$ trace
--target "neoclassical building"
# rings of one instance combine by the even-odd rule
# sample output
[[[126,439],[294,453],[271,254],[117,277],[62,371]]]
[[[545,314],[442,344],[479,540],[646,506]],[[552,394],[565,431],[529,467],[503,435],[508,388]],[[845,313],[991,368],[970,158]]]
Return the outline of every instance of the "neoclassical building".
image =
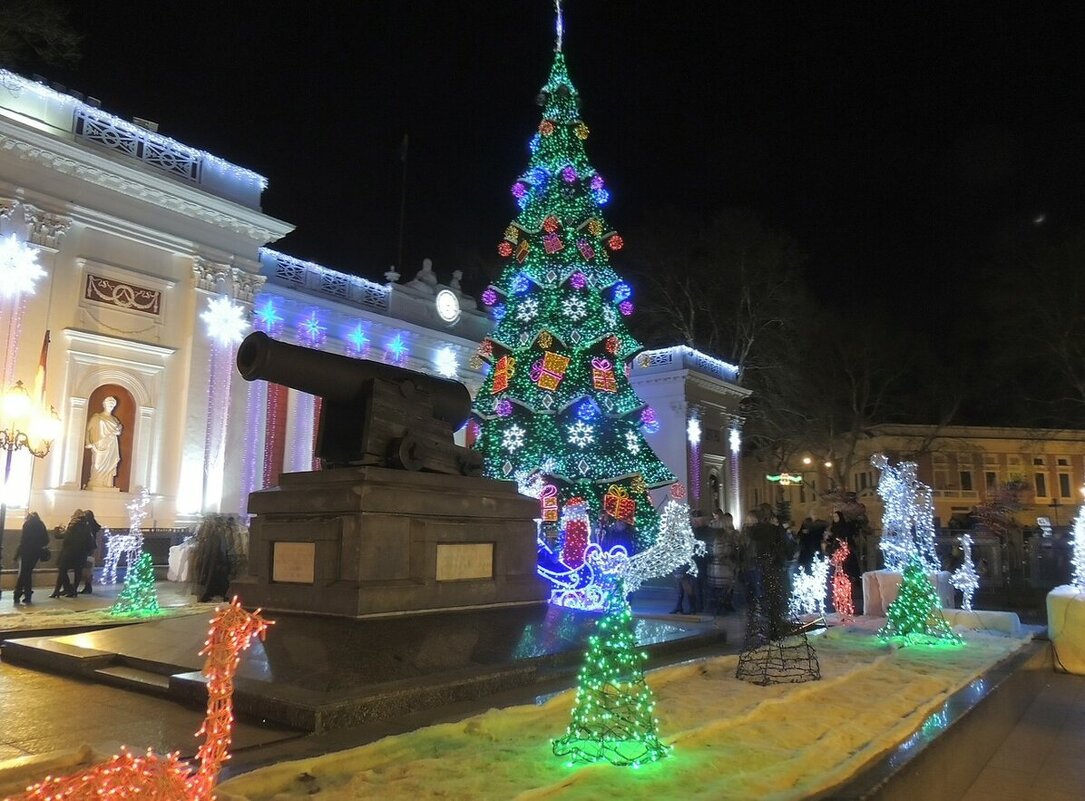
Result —
[[[492,322],[461,289],[458,271],[439,279],[428,259],[410,281],[391,271],[380,284],[295,258],[270,247],[293,227],[261,211],[263,176],[106,112],[85,100],[0,69],[0,238],[15,242],[41,270],[40,278],[0,285],[0,336],[5,342],[4,387],[33,381],[45,332],[51,332],[46,395],[62,419],[62,432],[44,460],[17,452],[4,497],[8,505],[8,549],[28,509],[37,510],[50,527],[65,523],[73,510],[92,508],[104,525],[127,527],[127,504],[142,487],[152,495],[149,527],[183,526],[205,512],[245,512],[249,491],[275,485],[281,472],[314,469],[313,440],[320,399],[264,381],[244,382],[233,367],[238,333],[255,328],[294,344],[391,363],[459,379],[474,393],[483,378],[470,360]],[[738,515],[740,500],[737,456],[742,429],[737,406],[747,391],[738,386],[734,368],[686,347],[643,352],[630,367],[635,388],[656,413],[656,429],[648,438],[668,466],[690,487],[691,507],[707,514],[717,505]],[[120,457],[104,488],[91,479],[97,452],[87,429],[107,400],[120,433],[114,444]],[[0,263],[0,276],[23,267]]]
[[[0,288],[0,333],[5,345],[4,387],[33,381],[45,332],[51,332],[46,397],[62,418],[62,434],[44,460],[17,452],[7,488],[9,545],[27,509],[37,510],[49,526],[64,523],[75,508],[92,508],[104,525],[127,526],[126,504],[142,486],[154,497],[149,526],[183,525],[206,511],[243,512],[249,490],[275,484],[280,471],[311,469],[316,399],[260,380],[249,385],[232,369],[236,343],[216,341],[231,317],[289,342],[456,377],[474,389],[482,378],[468,363],[490,322],[460,289],[457,272],[441,282],[428,260],[409,282],[390,272],[384,285],[302,261],[266,247],[293,230],[291,225],[261,212],[263,176],[116,117],[77,98],[0,69],[0,235],[30,253],[42,274],[29,291],[12,291],[20,281]],[[108,397],[117,400],[112,414],[121,426],[113,487],[88,488],[93,450],[88,447],[87,425]],[[24,266],[0,263],[0,276]]]

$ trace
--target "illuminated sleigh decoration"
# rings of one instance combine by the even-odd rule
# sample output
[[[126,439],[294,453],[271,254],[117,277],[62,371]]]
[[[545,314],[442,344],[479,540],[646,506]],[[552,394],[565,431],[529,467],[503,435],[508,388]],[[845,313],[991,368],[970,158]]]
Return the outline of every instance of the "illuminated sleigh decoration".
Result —
[[[241,653],[249,647],[254,637],[263,639],[270,622],[262,618],[259,610],[253,613],[245,612],[236,597],[232,603],[217,610],[211,624],[208,638],[199,654],[207,656],[203,671],[207,678],[208,700],[206,718],[196,736],[204,735],[204,741],[197,752],[199,767],[195,770],[180,759],[177,752],[159,756],[150,750],[140,757],[125,749],[107,761],[68,776],[47,778],[5,801],[85,801],[141,799],[148,801],[214,801],[213,791],[222,765],[229,757],[233,721],[232,702],[233,684]]]

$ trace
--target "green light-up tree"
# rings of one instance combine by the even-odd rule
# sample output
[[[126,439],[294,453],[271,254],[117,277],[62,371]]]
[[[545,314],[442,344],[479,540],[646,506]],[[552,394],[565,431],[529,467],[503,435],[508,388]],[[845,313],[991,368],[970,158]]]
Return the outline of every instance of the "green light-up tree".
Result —
[[[910,643],[927,643],[962,644],[962,640],[952,629],[942,614],[939,598],[918,555],[913,553],[905,567],[898,595],[887,611],[887,622],[879,631],[879,636],[887,639],[901,638]]]
[[[640,765],[661,759],[670,751],[658,738],[658,722],[653,715],[654,697],[644,678],[643,668],[648,655],[637,649],[633,617],[624,588],[617,586],[609,595],[607,612],[597,623],[595,633],[589,637],[589,647],[580,673],[572,720],[564,736],[553,742],[554,754],[569,757],[575,762],[609,762],[616,765]]]
[[[157,615],[160,611],[157,594],[155,574],[151,555],[144,551],[127,575],[125,584],[110,611],[113,616],[144,617]]]
[[[606,224],[600,208],[609,197],[602,178],[588,162],[583,145],[589,130],[579,115],[579,97],[569,77],[561,47],[559,38],[551,73],[538,99],[544,108],[542,122],[530,145],[529,167],[511,189],[521,209],[497,249],[508,262],[499,280],[485,290],[482,298],[498,322],[494,333],[481,344],[478,356],[492,366],[477,396],[474,411],[480,430],[477,446],[485,456],[486,474],[495,478],[520,478],[540,472],[544,481],[557,489],[556,504],[542,514],[545,522],[555,524],[566,501],[575,496],[585,499],[595,519],[604,509],[635,528],[632,545],[637,550],[652,544],[658,520],[646,490],[675,481],[642,436],[642,426],[653,426],[654,416],[631,388],[624,366],[641,347],[628,331],[623,319],[634,311],[629,287],[609,265],[608,252],[622,249],[622,238]]]

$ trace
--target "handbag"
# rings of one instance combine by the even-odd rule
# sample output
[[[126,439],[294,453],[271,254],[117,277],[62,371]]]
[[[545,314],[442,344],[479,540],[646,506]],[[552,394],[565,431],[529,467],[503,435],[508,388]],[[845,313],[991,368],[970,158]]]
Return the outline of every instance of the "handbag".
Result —
[[[41,549],[39,557],[39,561],[46,562],[50,560],[52,555],[49,547],[44,545]]]

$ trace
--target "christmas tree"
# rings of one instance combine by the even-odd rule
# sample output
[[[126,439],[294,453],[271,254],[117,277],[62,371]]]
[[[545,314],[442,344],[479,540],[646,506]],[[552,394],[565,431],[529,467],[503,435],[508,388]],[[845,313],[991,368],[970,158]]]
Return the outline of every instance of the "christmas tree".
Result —
[[[484,455],[486,475],[500,479],[522,479],[536,473],[557,490],[542,510],[544,536],[554,542],[561,507],[574,497],[584,498],[593,520],[605,512],[630,527],[634,552],[653,543],[658,521],[647,490],[676,480],[645,441],[641,426],[654,424],[654,413],[635,395],[624,367],[641,346],[628,332],[624,319],[634,311],[630,288],[610,266],[608,254],[624,247],[622,237],[608,226],[601,211],[609,196],[603,179],[587,161],[584,144],[590,132],[579,116],[579,96],[570,79],[561,47],[561,21],[559,8],[557,45],[550,75],[538,98],[543,108],[542,120],[531,142],[528,168],[511,189],[521,212],[506,230],[497,252],[508,262],[500,278],[483,292],[482,299],[498,322],[492,336],[482,341],[477,357],[492,366],[475,400],[474,411],[479,430],[476,446]]]
[[[952,629],[944,618],[936,592],[918,555],[913,555],[904,570],[898,595],[887,611],[887,622],[879,632],[879,636],[887,639],[899,637],[910,643],[928,644],[941,643],[962,645],[962,640]]]
[[[113,616],[144,617],[157,615],[160,611],[157,594],[155,574],[151,555],[144,551],[127,575],[125,584],[110,611]]]
[[[1085,508],[1083,508],[1075,519],[1072,528],[1072,576],[1071,583],[1080,591],[1085,591]]]
[[[570,756],[574,762],[608,762],[612,764],[638,766],[665,757],[669,749],[658,738],[658,722],[653,715],[654,697],[644,678],[643,667],[648,656],[637,649],[632,613],[624,586],[618,586],[609,596],[607,613],[598,621],[595,633],[589,637],[589,646],[581,672],[571,722],[564,737],[553,742],[553,752],[559,756]]]

